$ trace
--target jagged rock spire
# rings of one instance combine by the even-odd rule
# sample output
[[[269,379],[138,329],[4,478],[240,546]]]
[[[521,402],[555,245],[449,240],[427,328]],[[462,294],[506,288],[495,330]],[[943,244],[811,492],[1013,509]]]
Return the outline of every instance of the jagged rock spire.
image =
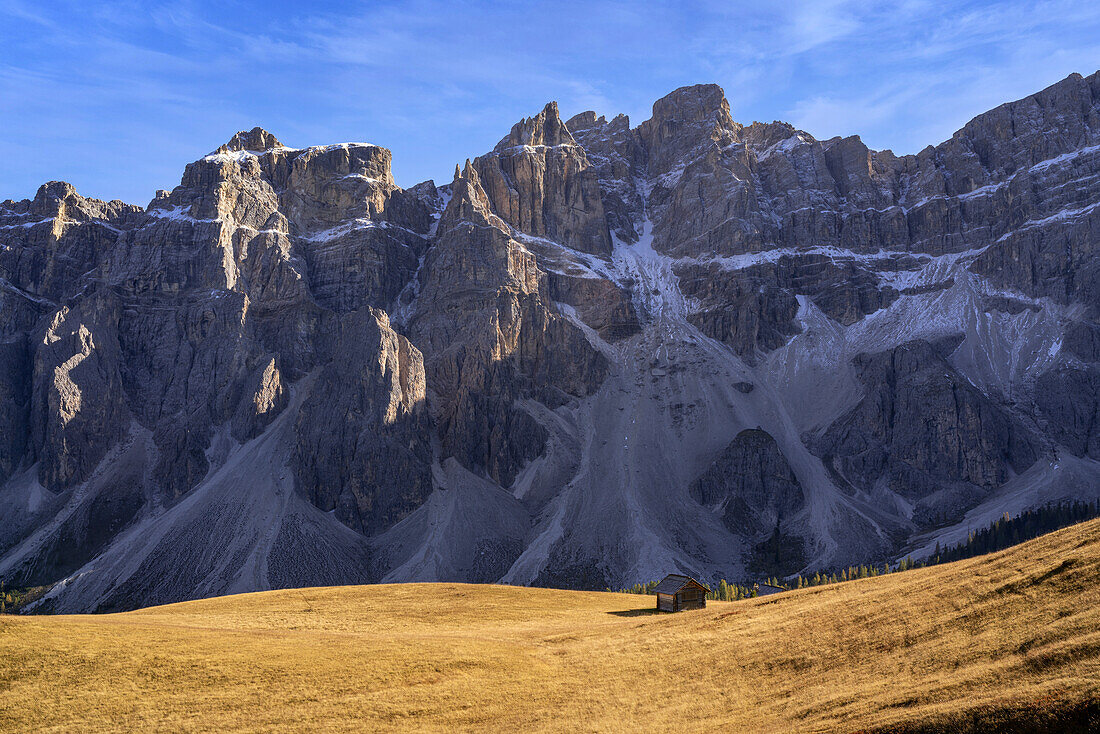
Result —
[[[530,118],[525,118],[514,125],[507,137],[501,140],[496,147],[497,151],[517,146],[542,146],[573,145],[577,143],[560,117],[557,102],[548,102],[539,114]]]
[[[494,213],[490,200],[482,186],[479,174],[470,159],[466,159],[462,169],[456,164],[455,178],[452,187],[452,197],[441,219],[440,230],[445,231],[464,221],[491,226],[506,232],[510,229],[504,221]]]
[[[258,126],[249,131],[239,131],[228,142],[217,149],[216,153],[224,153],[232,151],[265,151],[278,148],[285,147],[273,134]]]
[[[473,162],[493,211],[514,228],[536,236],[548,238],[582,251],[604,255],[611,253],[611,238],[603,214],[598,181],[588,162],[586,154],[561,119],[556,102],[549,102],[538,115],[516,122],[508,136],[501,140],[492,153],[478,158]]]

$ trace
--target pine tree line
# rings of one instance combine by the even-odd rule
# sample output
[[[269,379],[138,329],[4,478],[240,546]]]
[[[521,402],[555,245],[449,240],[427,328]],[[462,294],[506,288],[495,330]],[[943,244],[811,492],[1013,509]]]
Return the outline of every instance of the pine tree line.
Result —
[[[708,600],[729,601],[737,601],[743,599],[757,597],[758,591],[755,585],[744,585],[733,583],[728,583],[725,579],[721,579],[718,583],[712,586],[712,590],[706,595]]]
[[[865,578],[870,578],[891,573],[892,569],[888,563],[883,563],[881,567],[874,564],[862,564],[858,566],[851,566],[831,573],[818,571],[811,576],[804,576],[800,574],[780,586],[787,589],[796,589],[835,583]],[[902,561],[897,570],[907,570],[906,561]]]
[[[39,599],[49,590],[48,586],[21,588],[7,588],[4,582],[0,580],[0,614],[10,614],[17,613],[25,606]]]
[[[623,593],[645,595],[654,593],[653,589],[658,585],[659,581],[653,581],[640,584],[635,584],[631,587],[616,590],[620,593]],[[611,591],[613,590],[607,587],[606,591]]]
[[[782,580],[772,576],[762,583],[790,590],[867,578],[955,561],[1002,550],[1050,532],[1100,516],[1100,502],[1071,501],[1051,504],[1025,512],[1014,518],[1007,513],[984,529],[969,533],[966,542],[941,550],[939,543],[928,558],[916,561],[908,557],[901,559],[893,567],[888,563],[851,566],[837,570],[822,570],[806,576],[800,575]],[[758,593],[757,582],[730,583],[723,579],[711,584],[712,589],[707,595],[708,600],[733,601],[756,597]],[[658,580],[618,590],[623,593],[652,594]]]
[[[1029,510],[1012,519],[1007,513],[984,529],[969,533],[966,542],[944,550],[939,549],[938,543],[931,557],[931,563],[945,563],[994,552],[1013,546],[1047,533],[1100,516],[1100,501],[1089,502],[1073,501],[1047,505],[1034,510]]]
[[[1025,511],[1013,519],[1006,513],[983,530],[968,533],[966,542],[943,549],[938,543],[930,556],[918,562],[908,557],[900,560],[893,569],[886,563],[880,570],[873,566],[848,567],[837,574],[816,573],[808,579],[797,577],[794,585],[789,585],[784,588],[798,588],[874,576],[895,571],[900,572],[969,558],[1002,550],[1065,527],[1092,519],[1100,516],[1100,502],[1070,501],[1048,504],[1037,509]]]
[[[723,579],[716,584],[712,584],[711,591],[706,595],[709,600],[734,601],[757,596],[757,590],[753,584],[748,585],[732,584]],[[620,593],[647,595],[652,595],[659,581],[651,581],[651,582],[635,584],[631,587],[615,590]],[[606,591],[613,591],[607,587]]]

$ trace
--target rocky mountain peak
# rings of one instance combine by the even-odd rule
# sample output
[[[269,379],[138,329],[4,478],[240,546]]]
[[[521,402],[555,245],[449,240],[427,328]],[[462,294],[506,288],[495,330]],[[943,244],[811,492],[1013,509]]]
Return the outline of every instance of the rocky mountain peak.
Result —
[[[456,164],[456,176],[452,184],[452,196],[441,217],[439,231],[445,232],[465,222],[494,227],[506,232],[510,229],[494,212],[488,197],[482,185],[477,168],[467,158],[461,172]]]
[[[693,152],[717,142],[720,148],[734,141],[742,127],[732,119],[728,102],[721,87],[715,84],[702,84],[679,88],[654,103],[652,117],[640,125],[638,130],[649,152],[650,174],[662,174],[691,157],[698,157]]]
[[[35,197],[36,202],[52,199],[60,200],[74,196],[78,196],[75,188],[70,183],[63,181],[50,181],[39,187]]]
[[[38,189],[32,204],[34,213],[43,216],[57,216],[62,213],[66,207],[65,203],[70,200],[82,198],[71,184],[61,181],[52,181],[44,184]]]
[[[30,212],[36,216],[63,219],[88,220],[93,219],[108,220],[133,212],[140,211],[140,207],[117,201],[108,202],[81,196],[71,184],[61,181],[51,181],[41,186],[30,204]]]
[[[724,125],[733,123],[729,105],[722,88],[716,84],[699,84],[678,88],[655,102],[652,107],[654,120],[669,121],[674,120],[683,122],[716,121]]]
[[[1100,142],[1100,71],[1086,77],[1075,73],[1056,83],[1025,98],[1004,104],[974,118],[940,148],[957,149],[961,155],[970,154],[984,171],[998,178],[1013,172],[1020,167],[1033,166],[1067,152]]]
[[[258,126],[249,131],[239,131],[228,142],[217,149],[216,153],[225,153],[233,151],[265,151],[285,147],[273,134]]]
[[[610,254],[611,245],[610,234],[602,206],[599,182],[585,152],[560,119],[557,103],[551,102],[535,117],[525,119],[513,126],[511,133],[497,145],[493,152],[475,159],[473,163],[493,211],[514,228],[532,235],[547,238],[585,252],[604,255]]]
[[[754,122],[750,125],[742,129],[741,134],[746,144],[759,150],[763,150],[798,135],[807,140],[814,139],[809,134],[799,130],[789,123],[778,121],[768,123],[760,122]]]
[[[520,146],[541,146],[576,145],[576,141],[560,118],[557,102],[551,100],[538,115],[518,121],[512,128],[510,134],[495,147],[497,152]]]
[[[565,123],[568,130],[572,133],[577,133],[581,131],[586,131],[596,127],[600,127],[606,125],[607,121],[605,116],[599,115],[594,111],[585,111],[575,115]]]

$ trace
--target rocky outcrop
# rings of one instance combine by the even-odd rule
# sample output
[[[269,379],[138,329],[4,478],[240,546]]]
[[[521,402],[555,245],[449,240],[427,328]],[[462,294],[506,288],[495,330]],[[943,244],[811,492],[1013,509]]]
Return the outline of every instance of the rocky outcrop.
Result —
[[[653,118],[641,124],[638,131],[647,149],[648,175],[653,184],[649,199],[649,216],[653,219],[654,245],[659,251],[679,255],[744,251],[741,244],[753,226],[740,218],[754,207],[746,150],[738,139],[741,126],[733,121],[728,104],[720,87],[711,84],[680,88],[653,104]]]
[[[757,351],[770,351],[784,344],[788,338],[802,330],[795,320],[798,309],[798,302],[793,289],[781,286],[774,278],[760,277],[764,273],[729,273],[716,264],[704,266],[694,265],[677,266],[676,271],[682,292],[695,300],[695,307],[689,317],[690,321],[704,333],[729,345],[747,360],[754,361]]]
[[[421,504],[431,491],[431,442],[427,411],[424,363],[420,352],[392,329],[384,312],[366,309],[342,317],[329,354],[329,362],[321,367],[297,416],[293,460],[299,487],[317,508],[334,512],[343,523],[364,533],[373,533],[391,526]]]
[[[598,178],[588,161],[584,148],[577,143],[559,116],[556,103],[550,103],[535,117],[525,119],[515,125],[508,136],[500,141],[492,153],[476,159],[473,164],[494,211],[507,223],[528,234],[546,238],[580,251],[607,256],[611,250],[610,234],[604,214]]]
[[[721,454],[690,486],[691,495],[699,502],[715,509],[731,532],[738,535],[759,540],[791,518],[805,506],[805,498],[802,488],[772,436],[763,430],[748,429],[740,432]]]
[[[249,131],[239,131],[225,144],[219,147],[215,152],[221,154],[237,151],[263,152],[285,147],[275,136],[262,128],[258,126]]]
[[[651,118],[640,125],[638,131],[648,155],[649,174],[654,177],[661,177],[682,166],[697,165],[701,146],[717,144],[720,149],[722,141],[731,141],[742,127],[732,119],[729,105],[721,88],[714,84],[701,84],[677,89],[653,103]]]
[[[911,255],[865,259],[815,252],[782,254],[775,258],[741,268],[731,268],[720,262],[680,261],[674,266],[682,292],[695,300],[690,320],[709,336],[725,342],[746,358],[752,359],[756,351],[770,351],[785,343],[789,337],[802,331],[796,320],[799,295],[808,298],[826,315],[845,327],[890,305],[902,295],[914,295],[950,286],[951,282],[940,282],[901,290],[887,283],[899,272],[920,270],[921,261]]]
[[[630,293],[621,286],[605,278],[577,277],[551,271],[548,275],[549,296],[552,300],[564,303],[574,307],[579,318],[598,333],[606,341],[613,342],[628,338],[640,330],[639,318]]]
[[[1002,484],[1015,474],[1022,473],[1036,461],[1041,449],[1037,437],[1007,410],[976,389],[950,365],[941,352],[948,351],[958,342],[936,345],[918,340],[879,354],[858,355],[854,364],[866,394],[857,405],[826,429],[813,448],[842,484],[868,493],[881,485],[918,507],[914,518],[929,521],[935,516],[952,516],[978,496]]]
[[[510,485],[520,467],[540,453],[547,434],[526,412],[513,406],[516,400],[532,395],[552,406],[589,393],[600,382],[607,367],[604,359],[585,339],[581,331],[553,310],[545,273],[538,268],[535,256],[510,236],[510,227],[494,212],[476,167],[468,162],[452,186],[452,197],[440,220],[437,241],[424,263],[416,313],[410,324],[411,338],[424,349],[431,388],[438,397],[434,410],[441,434],[443,457],[454,456],[465,466],[480,469],[504,486]]]
[[[140,208],[117,201],[104,202],[79,196],[71,185],[63,182],[51,182],[42,186],[32,200],[0,203],[0,235],[4,238],[0,251],[0,276],[9,288],[15,288],[22,298],[37,304],[52,303],[74,295],[86,282],[85,277],[95,271],[115,246],[122,227],[128,226],[139,219]],[[27,320],[10,325],[22,329],[30,328]],[[9,321],[4,317],[0,317],[0,322]]]
[[[644,178],[646,170],[646,152],[637,132],[631,129],[627,115],[617,115],[610,122],[593,112],[585,112],[571,118],[565,125],[585,151],[589,163],[597,178],[605,216],[609,228],[622,242],[635,243],[641,233],[641,220],[645,210],[645,203],[637,182]]]
[[[111,278],[134,290],[169,292],[195,287],[226,289],[246,293],[252,301],[302,301],[307,293],[321,306],[342,312],[366,305],[388,307],[416,271],[431,221],[429,210],[417,197],[402,194],[392,182],[389,150],[366,144],[344,144],[297,150],[278,146],[258,151],[229,149],[188,165],[180,187],[149,205],[153,221],[124,238],[112,263]]]
[[[244,393],[235,411],[232,423],[232,433],[237,440],[244,442],[259,435],[287,405],[289,398],[289,390],[277,365],[278,361],[276,356],[272,356],[269,360],[261,361],[246,385]]]
[[[95,293],[72,308],[62,308],[55,314],[35,355],[31,420],[32,435],[39,466],[39,478],[44,487],[55,491],[87,478],[110,447],[122,437],[130,421],[124,406],[122,379],[119,371],[120,353],[116,327],[119,304],[110,293]]]
[[[1100,367],[1094,364],[1087,367],[1064,365],[1053,369],[1040,376],[1035,385],[1035,402],[1040,414],[1046,423],[1048,433],[1061,445],[1066,446],[1074,455],[1100,458]]]

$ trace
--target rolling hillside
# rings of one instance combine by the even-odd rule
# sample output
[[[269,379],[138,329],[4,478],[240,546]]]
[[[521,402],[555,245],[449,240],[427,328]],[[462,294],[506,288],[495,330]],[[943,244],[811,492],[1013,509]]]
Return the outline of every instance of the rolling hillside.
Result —
[[[131,730],[338,731],[353,729],[466,729],[491,725],[502,729],[636,731],[685,721],[687,730],[800,731],[967,731],[1014,724],[1008,731],[1083,730],[1100,716],[1100,520],[1050,534],[1002,553],[942,566],[736,603],[710,603],[705,611],[656,616],[652,597],[499,586],[444,584],[385,585],[274,591],[175,604],[116,615],[0,618],[0,731],[91,731]]]

